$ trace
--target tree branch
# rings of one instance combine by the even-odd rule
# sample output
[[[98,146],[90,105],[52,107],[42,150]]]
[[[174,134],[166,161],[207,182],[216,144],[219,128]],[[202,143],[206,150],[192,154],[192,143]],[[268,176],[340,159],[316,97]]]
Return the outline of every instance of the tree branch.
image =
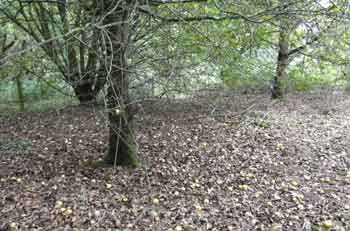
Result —
[[[20,2],[25,3],[39,3],[37,2],[44,3],[56,3],[61,4],[65,6],[66,6],[66,0],[20,0]]]
[[[204,15],[189,17],[180,17],[182,16],[172,18],[164,17],[159,15],[154,12],[152,12],[150,8],[147,6],[139,6],[138,8],[140,12],[147,14],[156,19],[161,20],[167,22],[184,22],[205,21],[213,21],[234,20],[241,19],[254,23],[262,23],[265,21],[259,21],[255,20],[248,16],[246,16],[236,13],[232,13],[229,15],[220,16]]]
[[[319,32],[319,34],[318,35],[314,35],[311,40],[307,41],[305,44],[295,48],[289,51],[288,55],[290,56],[296,53],[298,53],[307,48],[307,46],[312,45],[313,43],[318,41],[324,33],[330,29],[333,24],[332,25],[332,21],[323,31]]]
[[[203,2],[207,2],[207,0],[151,0],[153,1],[149,1],[153,4],[177,4],[190,3]]]

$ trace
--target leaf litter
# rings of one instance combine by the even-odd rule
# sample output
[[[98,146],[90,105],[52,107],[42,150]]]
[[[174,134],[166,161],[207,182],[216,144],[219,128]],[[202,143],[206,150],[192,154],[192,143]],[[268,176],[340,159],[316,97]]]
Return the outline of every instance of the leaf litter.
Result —
[[[0,137],[7,143],[0,151],[0,230],[199,230],[349,230],[350,214],[350,145],[347,135],[350,128],[349,98],[345,97],[333,104],[331,113],[324,113],[324,98],[295,95],[282,102],[272,102],[266,97],[240,96],[242,106],[237,108],[237,98],[226,98],[222,102],[212,102],[225,116],[221,117],[213,115],[213,110],[206,101],[166,103],[162,102],[137,117],[137,136],[139,157],[143,165],[139,169],[113,168],[98,168],[86,164],[103,157],[106,147],[107,131],[103,114],[96,109],[72,107],[50,112],[20,114],[11,118],[3,118],[0,127]],[[238,114],[251,105],[253,98],[257,106],[251,109],[249,113]],[[25,144],[30,144],[30,149],[8,144]]]

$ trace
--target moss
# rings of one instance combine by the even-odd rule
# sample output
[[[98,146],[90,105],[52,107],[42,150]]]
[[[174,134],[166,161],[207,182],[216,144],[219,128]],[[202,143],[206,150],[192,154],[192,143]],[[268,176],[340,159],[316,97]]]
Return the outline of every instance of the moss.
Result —
[[[102,160],[86,160],[88,161],[84,161],[82,164],[83,167],[96,169],[97,168],[106,167],[110,166],[108,165]]]
[[[110,165],[125,166],[134,168],[139,166],[139,163],[137,158],[136,145],[133,137],[130,133],[125,141],[119,137],[114,137],[117,139],[119,138],[119,142],[117,146],[117,144],[110,144],[109,148],[104,160],[105,164]]]
[[[22,154],[25,151],[30,151],[32,146],[32,142],[30,140],[20,139],[17,139],[13,140],[0,140],[0,151],[21,151]]]
[[[264,120],[260,121],[256,120],[253,122],[254,126],[255,126],[265,129],[267,129],[271,127],[271,124],[267,121]]]
[[[271,94],[272,99],[283,99],[284,95],[283,93],[284,91],[283,87],[281,83],[277,83],[276,87],[275,85],[272,91],[272,96]]]

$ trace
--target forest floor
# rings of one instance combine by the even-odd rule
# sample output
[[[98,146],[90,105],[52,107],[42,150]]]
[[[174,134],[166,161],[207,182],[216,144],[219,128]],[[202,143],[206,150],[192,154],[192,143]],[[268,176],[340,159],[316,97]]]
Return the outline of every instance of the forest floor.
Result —
[[[99,110],[80,107],[71,107],[47,112],[18,114],[11,117],[2,117],[0,124],[0,230],[85,230],[127,230],[131,231],[204,230],[242,231],[249,230],[350,230],[350,141],[348,136],[350,129],[350,96],[341,94],[323,94],[305,95],[299,94],[282,101],[272,101],[265,95],[245,95],[226,97],[194,99],[190,102],[156,103],[137,116],[137,131],[138,151],[142,166],[136,169],[94,167],[89,163],[102,157],[106,147],[105,141],[107,136],[104,114]]]

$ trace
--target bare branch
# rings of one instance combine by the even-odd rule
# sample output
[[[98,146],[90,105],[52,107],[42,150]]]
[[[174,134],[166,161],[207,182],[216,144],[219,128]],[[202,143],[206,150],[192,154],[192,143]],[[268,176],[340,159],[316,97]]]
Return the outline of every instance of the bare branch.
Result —
[[[203,2],[207,2],[207,0],[176,0],[178,1],[170,0],[152,0],[151,3],[154,4],[177,4],[190,3]]]

